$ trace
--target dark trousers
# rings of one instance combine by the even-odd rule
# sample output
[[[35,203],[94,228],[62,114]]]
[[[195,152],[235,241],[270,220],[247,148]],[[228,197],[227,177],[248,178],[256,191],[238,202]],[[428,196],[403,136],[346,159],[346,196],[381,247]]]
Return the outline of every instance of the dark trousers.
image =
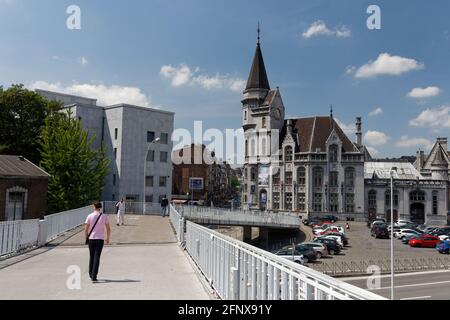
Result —
[[[89,267],[89,274],[92,280],[97,278],[100,263],[100,259],[102,251],[104,244],[104,240],[89,240],[89,250],[90,254]]]

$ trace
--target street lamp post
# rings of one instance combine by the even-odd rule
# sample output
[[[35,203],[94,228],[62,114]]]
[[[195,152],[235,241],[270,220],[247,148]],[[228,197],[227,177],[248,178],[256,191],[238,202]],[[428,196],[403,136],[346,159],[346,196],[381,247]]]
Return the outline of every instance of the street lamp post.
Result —
[[[397,170],[397,168],[393,167],[390,172],[391,195],[390,201],[391,203],[391,236],[390,234],[391,240],[391,300],[394,300],[394,273],[395,275],[394,268],[394,235],[394,196],[393,187],[394,183],[393,182],[395,174]]]
[[[143,198],[143,214],[145,214],[146,208],[146,172],[147,162],[148,152],[150,151],[150,147],[154,144],[159,142],[161,138],[157,138],[148,144],[147,149],[145,153],[144,166],[144,179]]]

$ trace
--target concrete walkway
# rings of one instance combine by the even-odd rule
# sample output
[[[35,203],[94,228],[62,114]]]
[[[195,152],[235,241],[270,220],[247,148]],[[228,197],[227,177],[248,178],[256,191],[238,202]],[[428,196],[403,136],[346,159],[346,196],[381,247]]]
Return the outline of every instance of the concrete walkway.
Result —
[[[196,272],[185,255],[175,241],[168,218],[147,217],[127,217],[128,226],[117,228],[114,223],[112,234],[112,243],[120,243],[121,245],[106,246],[103,251],[98,284],[92,284],[87,274],[88,264],[88,248],[82,245],[83,234],[79,233],[55,248],[32,257],[28,259],[0,270],[0,299],[80,299],[84,300],[113,299],[186,300],[208,300],[210,296],[202,284]],[[80,289],[70,289],[67,284],[76,284],[77,278],[76,273],[67,273],[71,266],[81,271]]]

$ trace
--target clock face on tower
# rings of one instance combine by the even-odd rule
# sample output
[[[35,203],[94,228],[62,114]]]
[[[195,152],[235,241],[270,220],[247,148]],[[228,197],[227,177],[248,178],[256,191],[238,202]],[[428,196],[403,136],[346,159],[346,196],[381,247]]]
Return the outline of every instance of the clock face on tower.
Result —
[[[273,113],[274,117],[276,120],[280,120],[281,116],[281,110],[279,108],[275,108],[274,112]]]

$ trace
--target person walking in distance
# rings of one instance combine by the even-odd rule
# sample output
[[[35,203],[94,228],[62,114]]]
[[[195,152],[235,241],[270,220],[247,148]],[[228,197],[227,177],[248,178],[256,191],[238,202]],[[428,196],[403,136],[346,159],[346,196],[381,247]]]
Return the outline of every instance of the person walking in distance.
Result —
[[[163,197],[161,201],[161,207],[162,215],[163,219],[165,217],[167,212],[167,208],[169,204],[169,202],[167,198],[165,197]]]
[[[122,225],[123,227],[124,223],[124,220],[126,207],[124,199],[123,198],[116,204],[116,208],[118,208],[117,213],[117,226]]]
[[[90,258],[89,261],[89,274],[91,279],[93,283],[97,282],[97,277],[99,269],[101,253],[105,244],[108,245],[110,241],[110,229],[109,220],[107,215],[103,214],[102,209],[102,205],[99,201],[93,205],[94,207],[94,212],[90,214],[87,218],[85,222],[85,226],[84,231],[85,233],[86,243],[89,247]],[[106,231],[106,239],[105,236],[105,229]]]

